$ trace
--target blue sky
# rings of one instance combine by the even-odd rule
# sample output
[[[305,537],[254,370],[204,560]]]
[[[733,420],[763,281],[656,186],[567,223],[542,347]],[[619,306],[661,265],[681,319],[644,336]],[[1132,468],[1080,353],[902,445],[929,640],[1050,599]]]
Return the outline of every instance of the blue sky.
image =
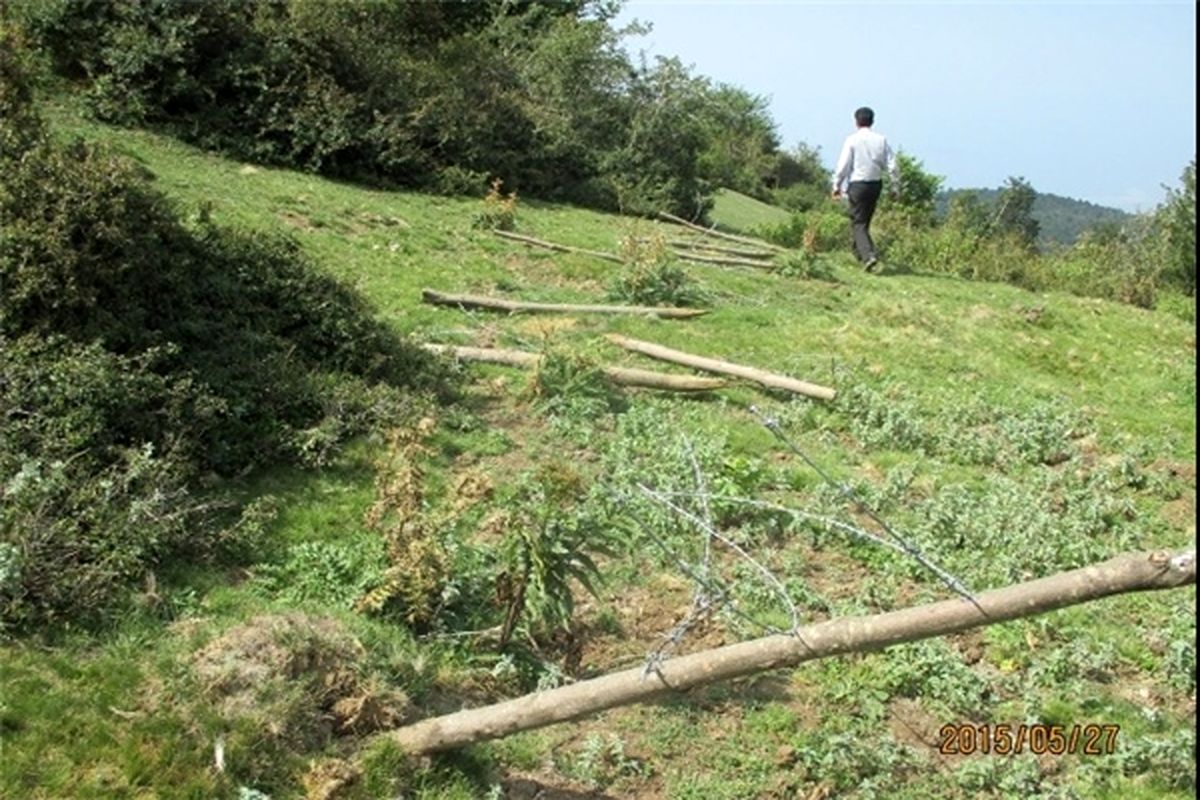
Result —
[[[855,2],[692,0],[627,0],[615,25],[636,19],[653,25],[652,33],[625,40],[631,54],[675,56],[697,73],[766,97],[785,148],[804,142],[817,147],[830,167],[845,135],[853,129],[852,111],[862,104],[876,109],[876,129],[952,187],[1000,187],[1010,175],[1024,177],[1038,190],[1132,211],[1151,210],[1164,199],[1163,184],[1174,188],[1196,150],[1196,5],[1192,2]]]

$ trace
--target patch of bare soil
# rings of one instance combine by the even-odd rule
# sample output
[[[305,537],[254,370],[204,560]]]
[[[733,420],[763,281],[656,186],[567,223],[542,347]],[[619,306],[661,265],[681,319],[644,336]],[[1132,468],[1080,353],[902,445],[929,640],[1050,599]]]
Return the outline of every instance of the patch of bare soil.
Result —
[[[278,216],[281,221],[290,226],[306,232],[313,232],[317,227],[311,218],[306,215],[290,210],[279,211]]]

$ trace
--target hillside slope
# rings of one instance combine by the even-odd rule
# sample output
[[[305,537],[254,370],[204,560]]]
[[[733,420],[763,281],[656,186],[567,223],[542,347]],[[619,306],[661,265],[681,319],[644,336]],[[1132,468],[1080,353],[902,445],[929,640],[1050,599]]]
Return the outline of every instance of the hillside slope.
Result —
[[[1112,303],[921,274],[864,274],[845,255],[821,256],[830,279],[808,280],[747,268],[689,265],[686,272],[707,292],[710,314],[688,322],[632,317],[490,315],[422,304],[421,289],[498,294],[526,300],[601,302],[621,266],[581,254],[554,253],[504,240],[477,226],[483,200],[364,190],[302,174],[234,163],[156,135],[94,125],[62,107],[50,116],[60,132],[101,140],[140,163],[185,212],[249,230],[287,230],[320,264],[370,297],[381,318],[421,341],[542,350],[590,362],[679,371],[609,346],[602,335],[619,333],[836,387],[834,403],[772,395],[741,384],[700,399],[633,391],[612,399],[584,372],[530,374],[464,364],[465,397],[440,413],[420,460],[429,487],[423,506],[441,513],[450,552],[479,553],[440,589],[447,605],[482,581],[496,531],[492,516],[451,526],[448,508],[468,478],[490,487],[472,500],[490,512],[488,496],[519,498],[504,509],[542,530],[619,531],[595,597],[576,587],[575,627],[569,643],[514,644],[507,652],[442,622],[411,630],[400,617],[353,612],[361,582],[393,565],[368,518],[387,448],[365,439],[327,470],[252,474],[238,484],[248,499],[271,497],[278,514],[263,523],[261,548],[240,565],[165,565],[145,610],[114,632],[66,639],[55,651],[14,641],[0,650],[0,683],[17,689],[0,706],[0,794],[35,797],[178,794],[233,797],[253,789],[281,799],[335,785],[337,796],[738,798],[779,796],[1006,797],[1048,792],[1100,797],[1191,797],[1194,789],[1195,589],[1114,599],[953,637],[822,662],[473,747],[460,756],[418,765],[352,731],[322,744],[276,741],[264,728],[220,720],[189,671],[199,652],[236,624],[299,609],[336,620],[363,644],[356,668],[407,692],[421,716],[640,663],[673,633],[683,653],[788,625],[788,611],[750,563],[715,547],[710,566],[740,612],[694,616],[695,586],[678,562],[710,567],[699,533],[634,493],[638,482],[684,493],[708,486],[718,526],[782,581],[804,620],[881,611],[948,596],[946,588],[916,565],[842,534],[835,524],[870,525],[800,458],[779,444],[750,411],[771,415],[799,447],[971,588],[982,589],[1079,565],[1125,550],[1193,546],[1195,502],[1195,341],[1192,327],[1174,318]],[[946,754],[944,726],[1032,723],[1120,726],[1111,753],[1093,756]],[[519,199],[514,226],[521,235],[614,253],[631,237],[678,237],[680,228]],[[514,489],[528,475],[582,497],[560,505]],[[769,500],[818,520],[748,512],[738,499]]]

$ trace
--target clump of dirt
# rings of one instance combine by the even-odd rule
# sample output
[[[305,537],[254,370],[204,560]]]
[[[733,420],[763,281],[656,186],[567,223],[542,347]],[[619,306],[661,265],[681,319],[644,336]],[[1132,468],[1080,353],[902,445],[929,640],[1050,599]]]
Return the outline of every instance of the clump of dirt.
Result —
[[[300,613],[259,616],[211,641],[194,655],[191,666],[206,695],[222,718],[231,724],[246,722],[280,740],[301,748],[320,747],[334,735],[362,734],[398,725],[407,718],[412,707],[403,692],[381,686],[363,677],[359,668],[366,654],[362,645],[333,619],[314,617]]]
[[[347,792],[361,777],[360,769],[342,759],[327,759],[313,765],[303,779],[307,800],[336,800],[345,796]]]

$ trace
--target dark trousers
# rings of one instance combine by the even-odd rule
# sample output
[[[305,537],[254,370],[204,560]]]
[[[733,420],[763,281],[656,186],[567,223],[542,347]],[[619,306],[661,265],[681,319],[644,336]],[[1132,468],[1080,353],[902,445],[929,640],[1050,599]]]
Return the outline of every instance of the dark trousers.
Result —
[[[854,251],[860,262],[865,263],[878,257],[869,229],[882,189],[882,181],[851,181],[849,185],[847,194],[851,223]]]

